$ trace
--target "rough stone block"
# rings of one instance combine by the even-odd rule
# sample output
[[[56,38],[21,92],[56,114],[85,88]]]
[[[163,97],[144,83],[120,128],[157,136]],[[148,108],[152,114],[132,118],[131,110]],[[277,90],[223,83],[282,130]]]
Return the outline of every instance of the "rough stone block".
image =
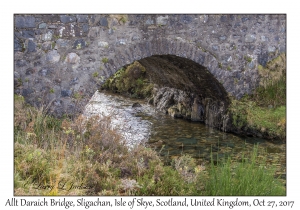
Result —
[[[26,51],[27,53],[31,53],[36,51],[36,44],[31,40],[27,40],[27,46]]]
[[[69,23],[76,22],[76,17],[75,16],[61,15],[60,17],[60,21],[63,23]]]
[[[22,38],[28,39],[31,38],[35,38],[35,32],[32,30],[27,30],[29,31],[25,30],[27,31],[22,31]]]
[[[70,53],[66,56],[65,63],[76,64],[80,62],[80,57],[75,53]]]
[[[85,40],[81,39],[79,39],[75,41],[73,45],[73,49],[82,49],[86,47],[86,43]]]
[[[51,31],[48,31],[48,32],[42,35],[42,40],[45,41],[51,41],[53,35]]]
[[[157,17],[156,22],[157,25],[167,25],[168,19],[168,15],[166,16],[161,16]]]
[[[46,23],[42,23],[40,24],[39,25],[39,29],[43,29],[47,28],[47,24]]]
[[[98,43],[98,47],[100,47],[105,48],[109,46],[108,42],[100,41]]]
[[[55,63],[59,62],[60,58],[60,54],[55,50],[51,50],[53,51],[49,51],[46,56],[46,61],[50,63]]]
[[[15,19],[15,27],[18,28],[35,28],[35,17],[31,16],[25,17],[20,16],[16,16]]]
[[[58,49],[62,48],[66,48],[70,46],[69,40],[62,39],[58,39],[56,42],[56,46]]]
[[[106,27],[108,27],[108,21],[106,17],[102,17],[99,22],[100,25]]]
[[[76,18],[77,18],[77,22],[80,23],[88,23],[89,19],[88,20],[88,15],[77,15]]]
[[[245,37],[245,42],[250,43],[255,41],[256,40],[256,36],[253,34],[247,34]]]

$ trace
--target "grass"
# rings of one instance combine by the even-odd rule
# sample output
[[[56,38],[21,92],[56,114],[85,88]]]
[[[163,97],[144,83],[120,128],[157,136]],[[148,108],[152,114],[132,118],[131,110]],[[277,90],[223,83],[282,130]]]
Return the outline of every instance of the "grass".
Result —
[[[270,138],[274,138],[285,139],[286,135],[286,69],[285,54],[283,54],[267,63],[266,67],[258,66],[258,71],[261,77],[260,86],[251,95],[247,95],[239,100],[232,99],[229,109],[230,114],[232,117],[233,125],[238,129],[251,129],[266,134]]]
[[[241,101],[233,100],[230,108],[230,112],[232,115],[233,124],[240,129],[247,127],[252,129],[256,129],[262,132],[268,132],[269,136],[278,137],[284,139],[286,135],[286,106],[281,106],[271,109],[267,107],[263,107],[257,106],[255,102],[251,101]]]
[[[258,150],[257,146],[255,146],[251,155],[249,158],[243,157],[240,162],[232,162],[232,158],[229,158],[225,161],[214,165],[212,161],[209,171],[211,178],[205,183],[205,187],[207,195],[220,196],[242,196],[240,195],[247,196],[254,195],[258,196],[279,195],[285,195],[285,190],[282,184],[279,180],[274,179],[275,167],[268,167],[265,163],[265,159],[259,160],[257,154],[258,154]]]
[[[46,114],[47,109],[36,109],[25,104],[23,97],[16,95],[14,106],[14,195],[21,195],[226,195],[285,195],[285,187],[274,176],[274,170],[265,164],[264,160],[260,160],[254,154],[251,161],[233,162],[228,158],[225,162],[219,161],[217,165],[210,164],[206,166],[198,165],[194,159],[186,155],[176,158],[171,165],[165,165],[158,154],[153,150],[141,145],[136,145],[129,149],[120,134],[110,126],[110,117],[103,118],[93,117],[86,119],[82,115],[72,120],[67,118],[63,119],[54,118]]]

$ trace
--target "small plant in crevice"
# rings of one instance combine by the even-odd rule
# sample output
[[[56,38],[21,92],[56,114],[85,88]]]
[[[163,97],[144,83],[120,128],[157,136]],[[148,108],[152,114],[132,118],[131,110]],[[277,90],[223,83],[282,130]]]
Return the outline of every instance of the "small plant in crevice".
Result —
[[[98,72],[94,72],[92,76],[95,78],[99,76],[99,73]]]
[[[222,69],[223,65],[222,67],[222,63],[219,62],[218,64],[218,68]]]
[[[73,98],[77,100],[83,99],[81,98],[83,97],[82,94],[80,92],[74,92],[73,94]]]
[[[50,49],[55,49],[56,43],[54,42],[52,42],[52,48]]]
[[[102,61],[104,64],[108,63],[109,59],[105,57],[101,59],[103,60]]]
[[[78,43],[76,46],[77,51],[78,50],[82,48],[81,45],[81,43]]]
[[[253,59],[249,56],[244,56],[244,58],[249,64],[252,60]]]

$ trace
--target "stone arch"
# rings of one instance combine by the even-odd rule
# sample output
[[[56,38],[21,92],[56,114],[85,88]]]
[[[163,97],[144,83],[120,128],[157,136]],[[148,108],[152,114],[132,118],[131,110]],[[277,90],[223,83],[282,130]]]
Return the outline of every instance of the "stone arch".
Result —
[[[212,54],[181,39],[170,40],[165,38],[151,40],[150,41],[142,42],[124,49],[120,49],[115,52],[115,56],[106,65],[106,77],[113,75],[118,69],[135,61],[139,61],[149,72],[155,83],[163,87],[165,86],[186,92],[191,94],[190,108],[195,111],[195,117],[191,120],[199,121],[203,121],[211,126],[225,130],[224,125],[227,123],[223,123],[229,102],[227,91],[220,82],[220,71],[223,71],[218,66],[216,58]]]
[[[115,50],[114,56],[106,66],[106,69],[109,73],[109,75],[116,72],[121,67],[134,62],[134,61],[138,60],[155,55],[174,55],[185,58],[189,59],[203,66],[206,66],[211,73],[216,72],[212,69],[218,69],[218,63],[215,57],[210,53],[201,48],[189,43],[185,40],[179,37],[172,40],[168,38],[156,38],[149,41],[143,41],[127,47],[120,47]]]

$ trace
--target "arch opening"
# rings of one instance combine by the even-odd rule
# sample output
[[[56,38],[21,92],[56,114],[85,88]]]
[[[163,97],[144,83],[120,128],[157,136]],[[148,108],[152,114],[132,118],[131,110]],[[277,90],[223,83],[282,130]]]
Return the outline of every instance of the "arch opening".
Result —
[[[154,86],[149,102],[162,111],[164,111],[170,115],[177,118],[183,118],[195,121],[203,122],[209,126],[218,128],[225,131],[228,118],[226,114],[229,101],[227,92],[220,82],[203,66],[189,59],[173,55],[154,55],[138,60],[138,62],[145,68],[149,82],[154,84]]]

